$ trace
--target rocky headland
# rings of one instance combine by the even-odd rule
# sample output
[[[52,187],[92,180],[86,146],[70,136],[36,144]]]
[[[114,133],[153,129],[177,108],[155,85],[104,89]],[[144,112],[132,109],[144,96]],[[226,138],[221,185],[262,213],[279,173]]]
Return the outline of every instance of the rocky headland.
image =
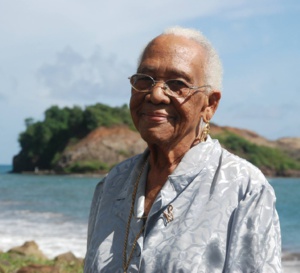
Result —
[[[94,130],[76,144],[68,146],[63,153],[55,168],[56,171],[61,171],[79,161],[83,162],[91,160],[96,160],[100,162],[104,162],[110,166],[120,162],[125,159],[132,156],[143,152],[147,145],[141,138],[138,132],[130,130],[127,126],[117,126],[116,127],[110,128],[101,127]],[[273,141],[265,138],[252,131],[229,127],[218,126],[213,124],[211,127],[211,136],[217,139],[219,135],[231,133],[236,135],[256,145],[279,149],[295,160],[300,160],[300,138],[283,138]],[[269,176],[277,176],[273,169],[262,168],[264,173]],[[286,176],[300,176],[300,171],[294,170],[290,170],[286,172]]]
[[[55,167],[55,171],[60,172],[78,162],[96,161],[104,163],[108,166],[112,166],[126,159],[144,151],[146,147],[146,143],[141,138],[139,134],[135,131],[131,130],[126,126],[115,126],[110,128],[104,127],[100,127],[94,130],[74,145],[70,145],[65,149]]]
[[[111,167],[127,158],[143,152],[147,145],[141,138],[138,132],[134,131],[127,126],[123,125],[107,127],[101,126],[92,131],[82,138],[74,143],[68,143],[51,169],[45,169],[41,168],[32,161],[28,165],[32,166],[30,172],[34,172],[39,174],[60,173],[106,173]],[[265,147],[277,150],[300,164],[300,138],[283,138],[276,140],[269,140],[261,136],[254,132],[248,130],[224,126],[219,126],[212,124],[210,135],[214,138],[218,138],[225,135],[234,135],[241,139],[245,140],[250,143],[259,147]],[[14,169],[17,172],[27,172],[21,169],[24,163],[22,152],[13,159]],[[277,170],[271,166],[259,166],[265,175],[270,176],[279,176]],[[300,169],[287,169],[279,175],[284,176],[291,176],[300,177]],[[226,149],[247,159],[247,153],[239,154],[239,151],[231,150],[230,146],[223,145],[221,140],[221,143]]]
[[[41,174],[50,173],[70,174],[79,173],[106,173],[116,164],[125,159],[144,151],[146,144],[134,128],[129,109],[127,105],[114,107],[99,103],[81,108],[77,106],[60,108],[56,106],[52,106],[45,111],[45,117],[43,121],[35,121],[31,118],[25,119],[26,130],[20,133],[18,139],[21,149],[18,155],[13,158],[13,173],[33,172]],[[239,156],[248,160],[261,169],[266,176],[300,176],[300,138],[283,138],[276,140],[269,140],[252,131],[230,127],[218,126],[211,123],[211,137],[219,140],[226,149]]]

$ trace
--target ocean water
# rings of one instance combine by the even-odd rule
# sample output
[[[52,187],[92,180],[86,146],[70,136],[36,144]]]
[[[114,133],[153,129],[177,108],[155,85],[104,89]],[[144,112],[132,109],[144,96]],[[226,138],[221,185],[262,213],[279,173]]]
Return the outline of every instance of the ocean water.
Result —
[[[26,241],[33,240],[37,242],[40,248],[50,259],[57,255],[71,250],[77,257],[84,257],[86,248],[86,241],[87,225],[89,209],[94,189],[101,177],[59,176],[54,175],[48,176],[17,174],[9,174],[5,172],[10,171],[10,166],[0,166],[0,250],[5,251],[13,247],[21,245]],[[287,251],[300,252],[300,178],[273,178],[268,180],[274,188],[277,196],[277,208],[281,223],[283,250]]]
[[[8,166],[0,166],[0,250],[5,251],[13,247],[21,245],[26,241],[35,240],[43,252],[49,259],[71,250],[78,257],[84,257],[86,248],[87,223],[90,205],[93,194],[94,188],[101,178],[70,176],[48,176],[2,173],[10,167]]]
[[[300,253],[300,189],[300,178],[273,178],[269,180],[270,184],[272,185],[275,191],[277,199],[276,206],[279,215],[282,235],[282,247],[283,251],[287,251]]]

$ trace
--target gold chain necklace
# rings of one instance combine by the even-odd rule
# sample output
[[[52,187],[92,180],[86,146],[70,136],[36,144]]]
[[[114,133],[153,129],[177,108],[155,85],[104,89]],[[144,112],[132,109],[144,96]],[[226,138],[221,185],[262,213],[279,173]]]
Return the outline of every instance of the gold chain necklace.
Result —
[[[133,255],[134,250],[136,246],[137,242],[139,238],[143,232],[145,227],[146,221],[144,223],[142,227],[136,236],[133,243],[128,259],[127,258],[127,250],[129,233],[131,220],[134,213],[134,208],[137,191],[140,179],[145,167],[147,163],[147,158],[139,174],[135,183],[132,195],[132,199],[131,206],[127,223],[126,230],[124,245],[123,252],[123,267],[124,273],[126,273]]]

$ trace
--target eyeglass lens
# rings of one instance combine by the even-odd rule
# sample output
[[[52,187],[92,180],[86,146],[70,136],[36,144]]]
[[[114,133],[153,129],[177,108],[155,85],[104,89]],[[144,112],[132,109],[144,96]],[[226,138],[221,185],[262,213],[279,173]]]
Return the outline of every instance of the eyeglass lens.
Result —
[[[155,84],[157,82],[153,80],[150,76],[144,75],[133,75],[130,80],[131,83],[133,87],[140,91],[145,91],[151,89]],[[182,89],[187,88],[189,87],[182,81],[180,80],[167,80],[165,83],[170,90],[174,92],[182,91]]]

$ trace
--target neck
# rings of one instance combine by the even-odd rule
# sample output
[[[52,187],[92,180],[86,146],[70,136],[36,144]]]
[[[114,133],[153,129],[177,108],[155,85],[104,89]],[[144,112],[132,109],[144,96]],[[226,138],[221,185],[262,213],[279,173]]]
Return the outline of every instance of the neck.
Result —
[[[160,145],[148,143],[148,147],[150,151],[149,159],[149,163],[150,167],[148,172],[147,179],[145,195],[145,206],[144,211],[145,215],[147,215],[158,193],[164,185],[167,180],[169,175],[173,172],[178,165],[185,154],[193,145],[195,141],[179,142],[171,147],[171,144],[165,143]],[[187,143],[189,144],[182,144]]]
[[[150,172],[160,170],[158,171],[168,175],[172,173],[180,162],[183,157],[187,151],[191,148],[191,145],[182,145],[178,144],[175,149],[170,149],[165,145],[157,146],[159,145],[148,145],[148,147],[150,151],[150,156],[149,160],[150,166]]]

